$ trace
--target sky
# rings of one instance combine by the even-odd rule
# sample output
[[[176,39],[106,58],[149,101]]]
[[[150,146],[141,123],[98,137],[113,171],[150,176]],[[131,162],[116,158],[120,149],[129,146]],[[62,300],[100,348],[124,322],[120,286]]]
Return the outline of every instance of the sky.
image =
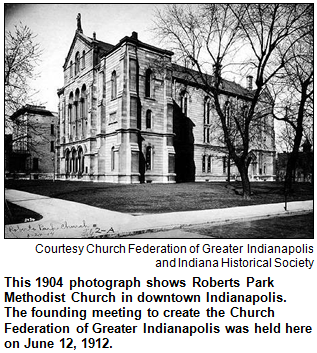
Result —
[[[153,15],[156,8],[164,5],[142,4],[11,4],[5,6],[5,30],[14,32],[14,26],[20,23],[29,27],[36,36],[36,42],[40,44],[43,53],[37,70],[40,76],[30,85],[39,92],[35,98],[49,110],[57,111],[58,102],[57,89],[63,87],[63,65],[77,28],[77,14],[81,12],[81,21],[83,33],[91,38],[96,31],[96,39],[112,44],[117,44],[121,38],[131,34],[133,30],[138,32],[138,38],[142,41],[153,45],[160,46],[151,30]]]

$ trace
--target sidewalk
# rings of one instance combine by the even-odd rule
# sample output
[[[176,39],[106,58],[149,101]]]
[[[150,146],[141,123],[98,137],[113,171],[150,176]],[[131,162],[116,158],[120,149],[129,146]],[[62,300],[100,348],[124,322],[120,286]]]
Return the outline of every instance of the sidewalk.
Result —
[[[5,238],[73,238],[116,237],[125,235],[138,234],[146,232],[152,232],[155,239],[155,232],[179,228],[185,226],[203,224],[217,224],[282,216],[301,214],[313,211],[313,201],[301,201],[288,203],[286,212],[284,203],[260,205],[208,210],[179,212],[133,216],[133,215],[102,209],[74,202],[57,199],[10,189],[5,191],[6,200],[41,214],[43,218],[38,221],[5,226]]]

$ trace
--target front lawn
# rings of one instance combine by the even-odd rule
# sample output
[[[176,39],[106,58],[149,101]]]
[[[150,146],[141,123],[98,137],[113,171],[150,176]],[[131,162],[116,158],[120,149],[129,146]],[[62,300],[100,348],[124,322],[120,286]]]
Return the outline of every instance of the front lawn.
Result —
[[[6,180],[5,187],[29,192],[51,197],[73,201],[111,210],[127,213],[159,213],[220,208],[260,204],[284,202],[283,188],[283,184],[272,182],[258,182],[252,183],[252,189],[253,195],[251,200],[245,200],[237,194],[235,189],[241,189],[241,183],[232,183],[230,187],[226,187],[226,183],[190,183],[168,184],[128,184],[130,185],[104,183],[69,181],[21,180]],[[288,201],[303,200],[313,199],[313,185],[308,183],[296,184],[294,195],[288,198]]]
[[[236,222],[233,224],[211,225],[192,226],[183,228],[183,231],[185,231],[215,238],[248,239],[284,239],[288,238],[295,239],[314,239],[314,217],[313,213],[308,213],[308,214],[284,217],[276,217],[252,221]]]

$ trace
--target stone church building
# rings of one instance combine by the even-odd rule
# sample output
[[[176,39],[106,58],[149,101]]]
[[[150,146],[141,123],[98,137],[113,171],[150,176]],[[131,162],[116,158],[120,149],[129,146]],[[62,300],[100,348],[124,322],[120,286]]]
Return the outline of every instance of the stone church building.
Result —
[[[136,32],[123,38],[115,45],[102,42],[93,34],[92,39],[82,32],[80,13],[77,19],[77,29],[63,67],[64,71],[64,86],[58,90],[59,102],[59,135],[56,146],[57,162],[57,177],[61,179],[102,181],[117,183],[134,183],[147,182],[172,183],[178,181],[201,181],[226,180],[227,176],[228,158],[226,149],[216,136],[213,124],[216,119],[212,104],[199,88],[185,78],[181,67],[172,63],[172,52],[141,42]],[[252,151],[252,163],[249,169],[251,180],[273,180],[275,151],[273,119],[267,117],[267,126],[271,133],[262,133]],[[246,101],[250,95],[250,88],[244,88],[232,82],[226,81],[224,88],[224,96]],[[231,165],[231,175],[237,174],[236,168]]]

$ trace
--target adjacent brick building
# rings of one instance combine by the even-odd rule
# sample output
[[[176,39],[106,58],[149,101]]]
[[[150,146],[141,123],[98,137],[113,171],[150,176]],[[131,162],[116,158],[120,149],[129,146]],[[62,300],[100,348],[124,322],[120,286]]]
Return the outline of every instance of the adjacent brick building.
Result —
[[[79,16],[75,35],[64,64],[64,86],[58,90],[59,100],[59,135],[57,146],[57,171],[59,179],[90,180],[123,183],[156,182],[168,183],[177,181],[202,180],[226,180],[228,159],[225,147],[215,132],[221,129],[212,129],[212,122],[217,120],[212,104],[195,84],[185,79],[181,67],[172,64],[172,52],[141,42],[136,32],[122,39],[115,45],[102,42],[93,34],[92,39],[83,33]],[[275,153],[273,119],[267,118],[268,133],[264,133],[253,147],[253,163],[250,169],[250,178],[272,179]],[[227,81],[223,99],[249,100],[250,90]],[[233,165],[232,174],[238,173]]]
[[[23,177],[28,178],[43,178],[41,179],[53,178],[54,171],[55,145],[55,141],[58,124],[58,114],[48,110],[43,106],[25,105],[11,116],[12,122],[12,135],[8,135],[6,146],[6,172],[7,176]]]

